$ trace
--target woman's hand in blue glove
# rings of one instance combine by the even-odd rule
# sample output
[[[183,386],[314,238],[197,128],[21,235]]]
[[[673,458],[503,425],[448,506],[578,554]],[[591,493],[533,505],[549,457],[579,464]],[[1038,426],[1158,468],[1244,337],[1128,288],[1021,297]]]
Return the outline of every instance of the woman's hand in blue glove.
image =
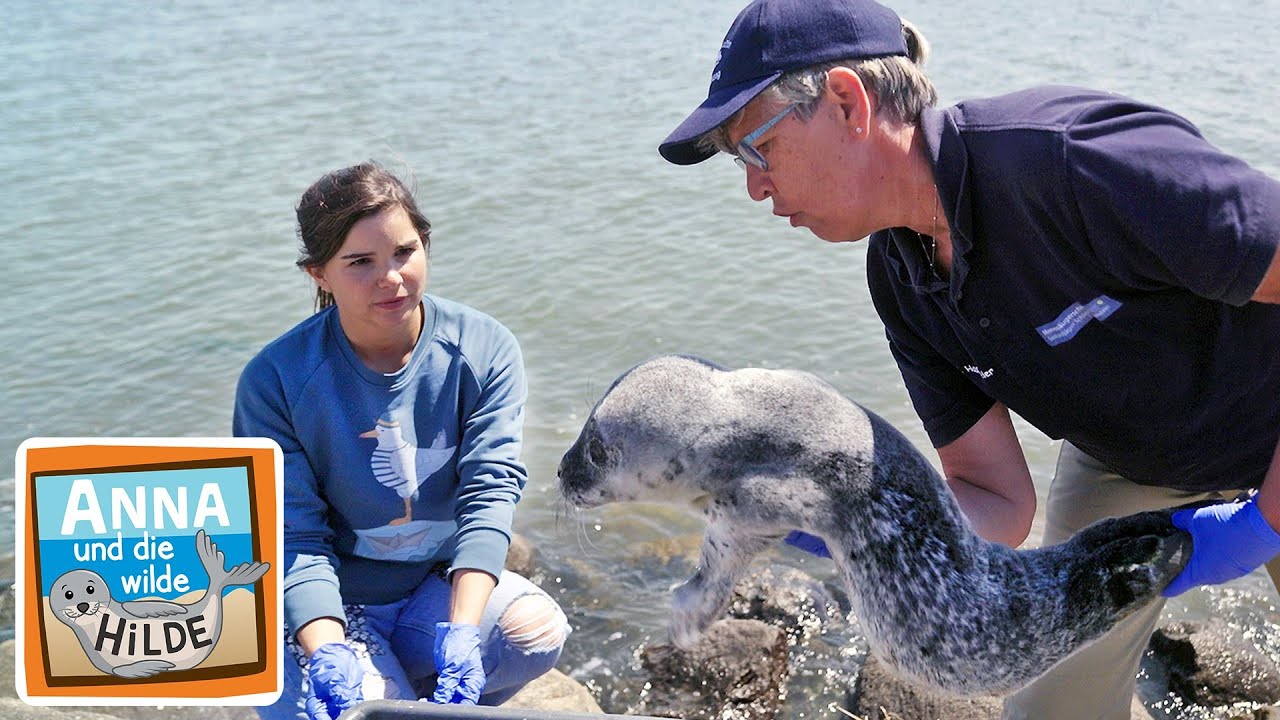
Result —
[[[334,720],[344,711],[360,703],[363,699],[361,687],[364,671],[355,653],[350,646],[344,643],[326,643],[315,650],[310,657],[308,666],[309,692],[305,702],[306,713],[311,720]]]
[[[795,529],[784,538],[784,543],[808,552],[817,556],[830,559],[831,555],[824,541],[818,537]]]
[[[432,698],[433,702],[443,704],[476,704],[484,687],[486,678],[481,658],[479,629],[476,625],[441,622],[436,624],[436,638],[434,648],[434,658],[438,676],[436,690]]]
[[[1173,514],[1172,523],[1191,534],[1193,544],[1191,556],[1183,570],[1161,593],[1166,597],[1173,597],[1199,585],[1218,584],[1243,576],[1280,553],[1280,537],[1262,515],[1253,499],[1243,503],[1227,503],[1179,511]]]

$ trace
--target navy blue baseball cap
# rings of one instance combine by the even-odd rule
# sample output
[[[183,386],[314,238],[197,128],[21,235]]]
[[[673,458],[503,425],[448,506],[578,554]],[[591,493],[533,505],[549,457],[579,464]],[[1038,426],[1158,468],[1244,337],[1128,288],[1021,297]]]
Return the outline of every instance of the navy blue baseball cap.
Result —
[[[787,71],[840,59],[859,59],[908,54],[900,18],[894,11],[872,0],[755,0],[739,14],[726,35],[712,75],[707,99],[686,118],[659,146],[659,153],[672,164],[687,165],[698,163],[714,155],[697,147],[698,139],[724,122]]]

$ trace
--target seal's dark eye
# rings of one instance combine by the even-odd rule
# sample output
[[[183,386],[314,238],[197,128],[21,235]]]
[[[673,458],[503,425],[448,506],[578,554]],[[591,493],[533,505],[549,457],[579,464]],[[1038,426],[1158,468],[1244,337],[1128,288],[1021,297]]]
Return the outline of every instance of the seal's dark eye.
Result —
[[[74,596],[73,592],[69,590],[65,592],[65,598],[68,600],[72,599]]]
[[[94,586],[90,585],[88,585],[86,589],[87,594],[91,595],[94,594]]]
[[[602,442],[597,438],[592,438],[588,444],[588,451],[589,457],[592,463],[598,466],[603,466],[608,462],[608,457]]]

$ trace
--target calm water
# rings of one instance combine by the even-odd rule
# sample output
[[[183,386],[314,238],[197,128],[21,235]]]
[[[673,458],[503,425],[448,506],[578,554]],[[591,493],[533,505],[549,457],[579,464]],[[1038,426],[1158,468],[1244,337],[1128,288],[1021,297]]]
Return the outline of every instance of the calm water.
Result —
[[[798,367],[816,372],[926,445],[863,286],[863,245],[830,246],[788,226],[746,198],[740,171],[725,159],[681,169],[661,162],[655,145],[700,100],[720,41],[742,0],[675,4],[530,0],[523,2],[458,3],[326,2],[267,9],[245,2],[129,4],[0,3],[0,239],[5,249],[0,336],[0,519],[13,519],[13,449],[33,436],[216,436],[228,433],[234,382],[251,354],[309,313],[310,287],[296,269],[292,207],[301,191],[322,172],[372,157],[412,173],[434,227],[432,290],[483,309],[506,323],[522,341],[531,384],[526,441],[531,480],[516,528],[540,546],[545,586],[556,587],[578,630],[561,667],[597,690],[606,709],[621,712],[636,702],[636,647],[663,640],[669,587],[688,573],[701,524],[691,512],[651,507],[615,508],[569,517],[558,515],[553,470],[597,396],[624,369],[660,351],[690,352],[734,366]],[[909,0],[895,6],[934,42],[931,71],[945,102],[1053,81],[1100,87],[1164,104],[1195,120],[1213,142],[1278,176],[1280,1],[1234,2],[1224,9],[1188,0],[957,3]],[[826,716],[863,652],[853,629],[836,627],[805,664],[788,700],[789,717]],[[1275,595],[1258,576],[1171,605],[1171,616],[1223,611],[1277,655]],[[1057,445],[1026,427],[1022,440],[1043,495]],[[829,578],[828,569],[787,552],[778,558]],[[0,555],[12,556],[12,538],[0,534]]]

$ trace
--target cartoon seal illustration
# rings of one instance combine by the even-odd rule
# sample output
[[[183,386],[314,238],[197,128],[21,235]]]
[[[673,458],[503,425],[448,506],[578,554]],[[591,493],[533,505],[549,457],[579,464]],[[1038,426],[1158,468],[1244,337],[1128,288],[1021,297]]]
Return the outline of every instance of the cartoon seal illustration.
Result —
[[[577,440],[562,458],[558,473],[563,497],[580,508],[620,501],[688,502],[703,509],[707,522],[698,569],[674,594],[669,633],[677,647],[689,648],[726,607],[751,558],[797,528],[823,538],[850,594],[852,608],[876,656],[907,677],[953,694],[1005,693],[1021,687],[1152,599],[1180,571],[1190,554],[1191,537],[1171,524],[1171,511],[1148,512],[1094,523],[1061,545],[1018,551],[976,536],[937,472],[902,434],[813,375],[797,371],[754,369],[728,370],[696,358],[666,355],[638,365],[619,378],[595,406]]]
[[[229,570],[224,569],[224,555],[201,529],[195,536],[197,553],[210,579],[204,597],[188,605],[161,600],[117,601],[112,599],[107,583],[97,573],[83,569],[68,571],[54,581],[49,598],[50,607],[56,617],[75,632],[82,648],[93,665],[103,672],[124,678],[144,678],[161,672],[191,669],[204,661],[216,645],[222,629],[222,590],[228,586],[252,584],[269,571],[269,563],[243,563]]]

